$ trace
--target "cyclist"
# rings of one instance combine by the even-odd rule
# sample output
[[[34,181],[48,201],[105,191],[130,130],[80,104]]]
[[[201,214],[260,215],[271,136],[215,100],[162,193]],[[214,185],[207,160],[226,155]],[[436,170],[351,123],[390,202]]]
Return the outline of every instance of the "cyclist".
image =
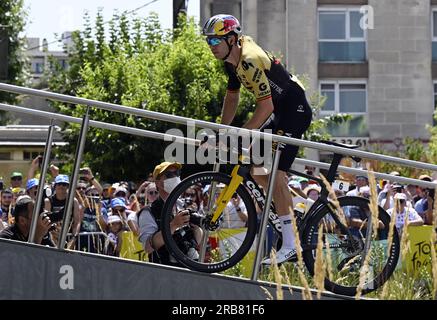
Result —
[[[223,60],[226,72],[229,78],[222,109],[221,124],[230,125],[233,120],[239,100],[239,90],[242,84],[255,95],[257,102],[257,107],[251,118],[242,127],[248,129],[272,130],[272,133],[300,139],[311,123],[312,117],[312,111],[305,96],[305,89],[297,77],[290,74],[278,59],[258,46],[251,37],[242,34],[242,29],[240,23],[233,15],[220,14],[212,17],[206,22],[203,28],[203,34],[215,58]],[[274,189],[274,200],[282,226],[283,240],[282,247],[277,253],[277,262],[281,263],[296,258],[294,235],[292,228],[293,203],[286,182],[286,174],[297,154],[299,147],[285,144],[280,159]],[[253,170],[252,174],[257,182],[266,188],[269,176],[261,170]],[[263,264],[271,264],[270,259],[264,259]]]

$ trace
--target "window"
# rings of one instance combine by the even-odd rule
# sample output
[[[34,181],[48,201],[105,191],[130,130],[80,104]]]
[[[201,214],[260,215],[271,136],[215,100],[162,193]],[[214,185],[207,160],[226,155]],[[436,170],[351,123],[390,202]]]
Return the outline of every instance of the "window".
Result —
[[[326,101],[321,110],[321,116],[325,116],[330,114],[347,113],[353,116],[351,120],[345,123],[337,124],[330,124],[327,129],[328,133],[335,137],[368,137],[368,129],[366,116],[367,114],[367,86],[366,81],[362,80],[358,81],[336,80],[331,81],[324,81],[320,82],[320,94],[326,97]]]
[[[319,61],[324,62],[361,62],[366,60],[366,32],[361,28],[360,24],[363,14],[359,12],[359,9],[338,9],[320,8],[318,13],[319,21]]]
[[[432,11],[432,54],[432,60],[435,62],[437,62],[437,8],[434,8]]]
[[[365,82],[332,81],[320,82],[320,93],[327,98],[325,103],[322,109],[322,113],[346,113],[365,114],[367,111],[367,91]]]
[[[11,160],[11,153],[9,152],[0,152],[0,160]]]
[[[42,74],[44,71],[44,63],[42,62],[36,62],[32,63],[32,68],[31,68],[33,73],[38,74]]]
[[[39,154],[39,152],[35,151],[24,151],[23,154],[23,160],[32,160],[38,156]]]

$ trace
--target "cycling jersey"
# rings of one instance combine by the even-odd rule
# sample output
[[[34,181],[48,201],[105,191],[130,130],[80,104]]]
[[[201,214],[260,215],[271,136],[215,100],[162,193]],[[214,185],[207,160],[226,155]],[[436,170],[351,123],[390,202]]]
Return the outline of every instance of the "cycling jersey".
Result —
[[[288,136],[288,137],[300,139],[310,125],[312,118],[312,111],[307,101],[305,94],[305,88],[296,76],[291,75],[280,62],[271,54],[265,51],[256,44],[253,39],[247,36],[243,36],[239,39],[241,47],[241,56],[235,68],[230,62],[225,62],[225,70],[229,77],[227,89],[230,91],[239,91],[242,84],[255,95],[257,102],[270,98],[272,98],[274,109],[273,114],[260,128],[261,131],[271,130],[271,133]],[[284,171],[288,171],[298,152],[298,146],[286,144],[282,151],[279,162],[278,169]],[[264,152],[262,143],[259,149],[262,155]]]
[[[255,95],[257,101],[272,98],[275,109],[286,93],[292,91],[301,92],[305,90],[301,82],[294,76],[290,74],[280,62],[280,61],[271,54],[265,51],[256,44],[253,39],[247,36],[243,36],[240,40],[241,48],[241,56],[236,68],[230,62],[225,62],[225,70],[229,77],[228,86],[228,91],[238,91],[242,84],[251,92]]]

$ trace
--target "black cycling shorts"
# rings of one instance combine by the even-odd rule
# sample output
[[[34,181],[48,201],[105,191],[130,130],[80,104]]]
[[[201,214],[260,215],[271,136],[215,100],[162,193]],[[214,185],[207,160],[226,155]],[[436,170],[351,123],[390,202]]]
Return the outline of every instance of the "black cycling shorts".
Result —
[[[295,90],[285,95],[279,102],[275,103],[273,115],[264,123],[260,129],[260,131],[272,130],[271,133],[299,139],[301,139],[306,130],[309,128],[312,118],[312,110],[305,96],[305,92],[302,90]],[[299,148],[300,147],[288,144],[285,144],[282,150],[279,162],[278,169],[284,171],[288,171],[297,155]],[[263,143],[259,147],[261,156],[264,156]],[[253,142],[256,143],[260,143],[260,140]]]

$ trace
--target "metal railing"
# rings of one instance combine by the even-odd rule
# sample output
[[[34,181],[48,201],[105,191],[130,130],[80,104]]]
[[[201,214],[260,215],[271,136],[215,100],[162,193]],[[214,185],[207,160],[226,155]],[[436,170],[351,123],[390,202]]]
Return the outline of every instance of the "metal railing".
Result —
[[[245,129],[177,116],[98,101],[39,90],[0,83],[0,90],[20,94],[32,95],[63,102],[88,106],[86,115],[83,119],[42,111],[33,110],[21,107],[4,104],[0,104],[0,110],[28,113],[53,119],[78,123],[82,124],[81,130],[72,177],[77,178],[88,126],[91,126],[168,141],[174,140],[191,144],[199,144],[198,140],[191,139],[155,132],[89,120],[88,113],[89,105],[106,110],[139,116],[152,119],[218,130],[222,129],[227,130],[231,129],[237,130],[243,134],[250,134],[252,130]],[[344,155],[394,163],[405,166],[428,170],[437,171],[436,165],[363,151],[344,148],[316,142],[307,141],[268,133],[258,132],[259,136],[277,142],[327,151]],[[381,177],[394,181],[413,183],[417,185],[434,188],[435,184],[418,180],[377,173],[374,176]],[[252,280],[257,280],[260,259],[259,254],[261,247],[262,236],[257,238],[257,254],[253,270]],[[267,201],[265,208],[270,208],[274,178],[270,178],[266,194]],[[275,151],[271,177],[274,177],[277,170],[278,160],[280,153],[280,148]],[[322,168],[330,165],[297,158],[296,162],[307,163]],[[267,209],[264,209],[260,234],[264,236],[266,229]],[[66,205],[65,216],[71,216],[72,206],[72,197],[68,198]],[[368,173],[364,170],[358,170],[340,166],[339,171],[348,171],[354,173]],[[64,217],[64,225],[59,239],[65,239],[67,233],[66,222],[70,219]],[[71,190],[75,190],[77,179],[72,179],[70,186]],[[64,241],[60,241],[59,249],[63,248]]]
[[[250,134],[251,130],[199,120],[173,115],[131,107],[82,98],[40,90],[22,87],[8,84],[0,83],[0,90],[18,94],[32,95],[46,98],[51,100],[75,104],[93,106],[102,109],[121,113],[140,116],[145,118],[183,124],[192,124],[198,127],[218,130],[222,129],[227,130],[231,129],[238,130],[242,133]],[[350,156],[354,156],[369,159],[389,162],[420,169],[437,171],[437,165],[429,164],[412,160],[408,160],[390,156],[382,155],[365,151],[348,149],[316,142],[298,139],[261,132],[260,136],[264,138],[270,138],[275,141],[298,146],[312,148]]]

